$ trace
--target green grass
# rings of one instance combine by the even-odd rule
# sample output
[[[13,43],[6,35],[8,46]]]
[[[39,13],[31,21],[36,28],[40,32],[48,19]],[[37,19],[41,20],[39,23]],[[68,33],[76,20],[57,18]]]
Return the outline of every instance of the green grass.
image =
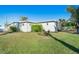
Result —
[[[79,34],[72,34],[68,33],[64,32],[66,33],[62,32],[58,32],[60,33],[52,33],[53,36],[63,41],[76,47],[79,48],[79,43],[78,45],[79,41]]]
[[[63,53],[77,53],[65,46],[61,43],[55,40],[49,36],[47,36],[37,35],[39,34],[34,32],[30,33],[25,33],[19,32],[17,33],[12,33],[0,36],[0,53],[3,54],[3,53],[14,54],[12,53],[17,54],[18,52],[18,54],[22,53],[23,54],[24,53],[31,54],[29,53],[34,54],[42,54],[40,53],[46,54],[50,53],[50,54],[54,53],[58,54]],[[79,36],[79,35],[66,33],[61,32],[59,33],[51,33],[52,35],[61,40],[73,45],[74,46],[78,48],[79,48],[79,38],[78,40]]]

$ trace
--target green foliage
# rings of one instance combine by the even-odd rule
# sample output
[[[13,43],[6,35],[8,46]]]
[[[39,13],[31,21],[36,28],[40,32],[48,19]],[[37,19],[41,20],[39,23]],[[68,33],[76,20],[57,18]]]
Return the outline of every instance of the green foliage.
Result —
[[[66,24],[66,20],[64,19],[59,19],[61,25],[63,28]]]
[[[79,6],[76,10],[77,18],[79,21]]]
[[[75,7],[73,6],[68,6],[67,11],[71,13],[75,13],[76,11]]]
[[[42,29],[42,25],[32,25],[32,32],[40,32],[44,29]]]
[[[71,30],[75,29],[75,22],[71,20],[59,19],[61,28],[60,31],[64,31]]]
[[[67,22],[66,26],[75,26],[75,23],[71,22]]]
[[[69,6],[67,9],[67,11],[71,13],[71,18],[74,18],[74,20],[78,20],[79,18],[79,7],[75,8],[74,6]]]
[[[10,31],[13,32],[17,32],[17,28],[14,26],[10,26]]]

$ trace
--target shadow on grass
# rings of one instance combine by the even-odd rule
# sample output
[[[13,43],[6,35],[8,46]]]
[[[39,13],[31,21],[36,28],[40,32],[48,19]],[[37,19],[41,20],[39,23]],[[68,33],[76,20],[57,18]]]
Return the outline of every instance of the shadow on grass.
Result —
[[[61,43],[68,48],[72,50],[77,53],[79,53],[79,49],[63,41],[58,39],[58,38],[55,37],[50,34],[48,34],[48,35],[57,41]]]

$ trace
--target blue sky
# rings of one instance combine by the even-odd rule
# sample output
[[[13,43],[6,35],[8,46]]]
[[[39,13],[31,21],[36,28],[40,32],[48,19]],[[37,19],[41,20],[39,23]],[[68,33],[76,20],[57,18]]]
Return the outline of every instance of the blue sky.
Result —
[[[15,21],[19,21],[21,15],[22,16],[27,16],[28,17],[28,21],[46,21],[50,20],[48,21],[52,20],[55,21],[53,20],[57,20],[61,18],[68,19],[70,16],[71,15],[67,12],[66,7],[67,9],[67,5],[0,5],[0,24],[3,25],[4,25],[4,24],[6,21],[6,19],[8,23],[14,22]]]

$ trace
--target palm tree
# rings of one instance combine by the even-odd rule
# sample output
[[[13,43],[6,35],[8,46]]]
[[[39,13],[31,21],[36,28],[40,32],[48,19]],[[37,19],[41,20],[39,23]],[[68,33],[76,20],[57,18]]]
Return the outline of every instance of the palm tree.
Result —
[[[64,19],[59,19],[59,23],[60,23],[61,30],[63,30],[63,28],[64,28],[66,24],[66,20]]]
[[[21,16],[20,22],[21,21],[26,21],[28,18],[24,16]]]

